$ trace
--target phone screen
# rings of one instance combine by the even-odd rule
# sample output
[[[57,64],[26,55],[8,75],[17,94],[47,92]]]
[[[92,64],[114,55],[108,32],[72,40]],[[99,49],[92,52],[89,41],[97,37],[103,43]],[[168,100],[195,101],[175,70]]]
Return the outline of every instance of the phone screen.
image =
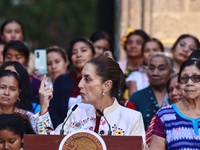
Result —
[[[46,54],[46,50],[44,49],[37,49],[34,51],[35,63],[35,67],[37,70],[39,74],[44,75],[42,74],[47,74],[47,65]]]

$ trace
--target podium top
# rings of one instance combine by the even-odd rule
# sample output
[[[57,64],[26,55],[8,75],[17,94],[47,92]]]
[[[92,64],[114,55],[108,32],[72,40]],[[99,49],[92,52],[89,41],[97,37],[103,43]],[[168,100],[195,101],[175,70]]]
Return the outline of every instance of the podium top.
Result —
[[[103,139],[96,133],[92,131],[88,130],[79,130],[72,133],[71,133],[64,137],[59,146],[59,150],[77,149],[81,149],[94,150],[107,150],[106,145]]]
[[[53,150],[58,150],[59,146],[61,142],[65,136],[63,135],[35,135],[25,134],[24,139],[24,150],[39,150],[43,149]],[[106,144],[107,150],[142,150],[142,137],[140,136],[102,136],[101,138],[103,139]]]

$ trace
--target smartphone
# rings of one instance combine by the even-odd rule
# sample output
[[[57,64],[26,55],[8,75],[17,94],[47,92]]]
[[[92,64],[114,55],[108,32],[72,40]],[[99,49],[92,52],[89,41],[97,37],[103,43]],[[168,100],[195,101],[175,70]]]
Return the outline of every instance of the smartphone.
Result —
[[[47,58],[46,54],[46,50],[44,49],[36,49],[34,52],[35,64],[35,68],[39,74],[44,75],[42,74],[47,74],[47,60],[46,56]]]

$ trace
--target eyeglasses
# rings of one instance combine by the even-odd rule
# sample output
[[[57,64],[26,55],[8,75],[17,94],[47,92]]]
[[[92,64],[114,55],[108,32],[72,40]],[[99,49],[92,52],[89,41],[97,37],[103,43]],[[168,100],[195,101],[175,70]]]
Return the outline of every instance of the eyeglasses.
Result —
[[[178,43],[177,46],[185,49],[186,50],[191,51],[195,51],[197,48],[191,46],[187,47],[186,44],[182,43]]]
[[[190,77],[184,76],[186,77],[179,77],[179,81],[181,84],[185,84],[188,83],[189,79],[190,79],[195,83],[196,83],[200,82],[200,75],[194,75]]]

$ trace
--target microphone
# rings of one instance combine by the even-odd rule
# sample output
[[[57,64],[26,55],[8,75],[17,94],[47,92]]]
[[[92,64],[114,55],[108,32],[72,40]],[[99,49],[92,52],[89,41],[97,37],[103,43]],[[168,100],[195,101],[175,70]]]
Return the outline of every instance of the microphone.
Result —
[[[111,136],[112,134],[111,126],[110,125],[103,113],[104,112],[102,112],[98,109],[97,108],[97,113],[101,116],[103,116],[107,123],[109,127],[108,135]]]
[[[64,133],[64,126],[71,115],[74,110],[75,112],[75,110],[78,106],[78,104],[74,105],[74,107],[72,109],[72,110],[64,122],[63,121],[62,128],[60,130],[60,135],[63,135]]]

